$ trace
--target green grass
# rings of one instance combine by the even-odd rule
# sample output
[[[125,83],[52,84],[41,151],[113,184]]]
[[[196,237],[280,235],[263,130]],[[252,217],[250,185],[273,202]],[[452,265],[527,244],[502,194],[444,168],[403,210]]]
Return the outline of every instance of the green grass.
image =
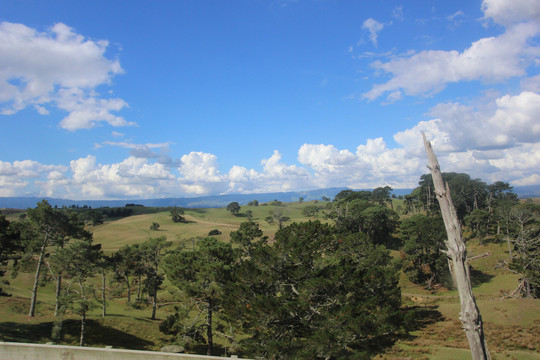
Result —
[[[510,299],[506,297],[517,285],[518,276],[495,266],[498,260],[508,258],[507,243],[483,243],[475,238],[467,243],[469,257],[485,253],[491,254],[471,262],[473,290],[484,321],[487,340],[493,359],[540,359],[540,300],[520,299]],[[94,233],[94,242],[101,243],[105,252],[111,253],[126,245],[143,242],[149,237],[164,236],[176,246],[184,242],[191,243],[191,239],[207,236],[209,230],[218,229],[222,234],[215,237],[223,241],[229,241],[230,235],[246,219],[244,211],[251,210],[253,214],[253,221],[258,222],[265,235],[272,238],[278,229],[278,224],[269,224],[264,220],[274,212],[274,205],[242,206],[238,217],[223,209],[185,209],[186,223],[173,223],[167,210],[152,208],[133,208],[137,215],[119,219],[111,219],[100,225],[88,229]],[[458,318],[460,309],[458,293],[453,289],[443,289],[433,292],[411,283],[403,274],[400,280],[404,305],[418,310],[421,318],[417,319],[418,325],[409,335],[397,339],[393,346],[387,348],[376,359],[470,359],[467,341]],[[159,323],[171,313],[178,298],[173,295],[174,288],[165,281],[164,288],[159,294],[161,305],[157,312],[158,320],[150,320],[151,307],[138,309],[128,306],[124,292],[109,301],[107,317],[102,320],[100,307],[91,310],[90,316],[88,344],[94,346],[112,345],[116,348],[156,350],[169,341],[169,337],[159,332]],[[13,296],[0,299],[0,341],[48,342],[53,320],[54,302],[54,285],[51,281],[39,289],[38,297],[37,318],[27,318],[33,274],[20,272],[14,280],[7,274],[4,278],[11,284],[2,288]],[[322,210],[317,218],[307,218],[302,215],[302,209],[314,202],[297,202],[284,204],[286,215],[296,222],[312,220],[329,221],[324,219]],[[69,313],[66,319],[66,336],[62,343],[73,345],[78,344],[78,316]],[[159,232],[149,230],[152,221],[160,224]],[[392,251],[392,256],[399,259],[400,251]],[[327,204],[321,201],[316,204],[322,208]],[[95,279],[95,287],[99,290],[99,279]],[[400,204],[400,200],[394,200],[394,208]],[[136,297],[135,289],[132,294],[132,300]]]
[[[266,235],[272,238],[278,229],[278,224],[268,224],[264,219],[272,215],[275,206],[242,206],[240,214],[234,216],[224,208],[208,209],[186,209],[185,213],[186,223],[175,223],[171,220],[170,211],[164,211],[147,214],[135,215],[113,221],[109,221],[97,226],[89,227],[89,230],[93,232],[95,243],[101,243],[104,251],[108,253],[115,251],[126,245],[143,242],[149,237],[165,236],[168,241],[172,241],[174,245],[178,245],[193,238],[208,236],[209,231],[217,228],[222,234],[214,237],[223,241],[230,241],[230,232],[236,230],[241,223],[248,220],[244,211],[251,210],[253,214],[252,220],[259,223],[261,228]],[[305,206],[314,204],[312,202],[305,202],[301,203],[288,203],[283,206],[286,215],[296,222],[312,220],[328,221],[323,219],[322,214],[314,218],[307,218],[302,215],[302,210]],[[160,226],[158,231],[153,231],[149,229],[153,222],[157,222]],[[318,202],[319,206],[324,207],[325,202]]]

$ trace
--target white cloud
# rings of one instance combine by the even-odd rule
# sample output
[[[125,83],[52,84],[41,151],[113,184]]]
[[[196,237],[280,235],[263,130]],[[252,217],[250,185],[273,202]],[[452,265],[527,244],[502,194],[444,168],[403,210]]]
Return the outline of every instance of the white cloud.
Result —
[[[59,178],[63,176],[62,174],[67,171],[67,167],[60,165],[48,165],[42,164],[36,161],[28,160],[22,161],[14,161],[13,163],[0,161],[0,196],[11,196],[36,195],[35,190],[31,189],[30,191],[26,190],[28,186],[35,182],[40,182],[40,179],[50,179]]]
[[[0,175],[0,197],[22,196],[20,194],[24,194],[24,188],[29,185],[29,181],[18,179],[7,178]]]
[[[334,172],[341,168],[350,164],[355,159],[355,155],[347,150],[338,150],[332,145],[323,145],[305,144],[299,149],[298,156],[298,161],[302,164],[310,167],[318,172]]]
[[[191,152],[169,162],[178,165],[178,174],[171,164],[162,162],[160,158],[130,156],[121,162],[110,164],[98,164],[95,157],[90,155],[71,161],[69,168],[58,165],[46,165],[30,160],[0,163],[0,186],[3,196],[38,193],[42,195],[83,199],[148,198],[163,196],[175,197],[227,193],[259,193],[343,186],[360,189],[389,185],[395,188],[415,188],[420,176],[428,171],[421,133],[426,133],[437,154],[443,171],[464,172],[488,182],[505,181],[515,185],[535,184],[540,166],[540,125],[537,120],[540,116],[540,93],[523,92],[516,95],[503,95],[488,101],[484,98],[477,104],[464,105],[456,102],[436,105],[431,111],[433,119],[419,122],[413,127],[397,132],[394,136],[397,147],[390,149],[383,138],[369,139],[354,150],[340,149],[330,144],[304,144],[299,148],[297,158],[299,165],[285,163],[280,152],[276,150],[268,158],[261,160],[261,171],[236,165],[225,172],[220,172],[217,155],[204,152]],[[109,142],[104,145],[118,146],[142,152],[155,148],[167,147],[169,143],[134,144],[129,142]]]
[[[414,127],[395,134],[394,138],[400,146],[396,148],[389,148],[383,138],[370,139],[357,147],[354,153],[346,149],[339,149],[332,145],[318,144],[304,144],[298,151],[299,166],[283,163],[281,154],[277,150],[269,158],[262,160],[262,172],[235,165],[226,174],[219,171],[217,157],[211,153],[194,152],[181,156],[178,175],[174,175],[172,168],[146,158],[138,158],[131,156],[120,162],[111,164],[98,164],[95,157],[90,155],[70,162],[70,172],[66,167],[40,164],[29,160],[11,163],[0,162],[0,187],[4,196],[28,194],[82,199],[148,198],[164,196],[176,197],[225,193],[249,193],[272,192],[342,186],[360,189],[389,185],[395,188],[414,188],[420,176],[428,171],[420,133],[424,131],[432,142],[442,167],[443,171],[464,172],[488,182],[507,181],[515,185],[532,184],[537,178],[537,171],[540,167],[540,143],[520,143],[508,148],[486,150],[469,145],[469,149],[453,150],[456,143],[464,143],[460,133],[447,133],[441,129],[447,126],[445,118],[421,122]]]
[[[94,91],[99,85],[110,84],[112,76],[124,72],[117,60],[111,60],[105,57],[105,52],[108,46],[108,41],[92,41],[77,33],[71,28],[61,23],[56,24],[47,32],[43,33],[22,24],[3,22],[0,26],[0,112],[7,115],[15,113],[29,106],[34,107],[40,114],[45,115],[49,113],[47,106],[54,106],[69,113],[59,125],[68,130],[88,129],[100,122],[106,122],[113,126],[133,125],[121,117],[111,114],[121,110],[128,105],[120,98],[103,99]]]
[[[441,119],[435,128],[440,134],[436,139],[444,136],[446,146],[443,151],[455,151],[500,149],[509,148],[521,143],[531,143],[540,141],[540,124],[538,120],[540,116],[540,94],[529,92],[523,92],[514,96],[506,95],[496,99],[486,107],[481,109],[456,103],[441,104],[432,109],[430,114]]]
[[[60,123],[61,128],[71,131],[94,128],[98,122],[105,122],[112,126],[118,127],[123,126],[132,126],[136,123],[126,121],[123,117],[114,115],[110,112],[116,112],[121,110],[128,105],[121,99],[116,98],[112,99],[99,99],[94,94],[88,95],[87,92],[79,88],[71,88],[58,90],[57,107],[70,113]]]
[[[391,79],[385,83],[374,85],[371,90],[363,94],[365,99],[373,100],[388,92],[392,100],[395,100],[395,91],[401,91],[408,95],[434,94],[440,91],[449,83],[478,80],[486,82],[496,82],[519,76],[526,76],[526,69],[535,57],[540,56],[540,48],[529,45],[528,40],[539,33],[540,27],[535,24],[526,23],[513,26],[505,33],[497,37],[484,38],[472,43],[470,47],[462,52],[429,50],[420,52],[409,56],[397,58],[385,63],[378,61],[371,64],[375,69],[392,75]]]
[[[217,157],[213,154],[201,152],[192,152],[181,157],[180,162],[179,171],[181,175],[179,179],[180,186],[185,193],[192,194],[203,195],[211,193],[220,193],[226,190],[225,178],[220,173],[218,168]]]
[[[407,155],[407,151],[403,149],[389,149],[382,138],[368,139],[365,145],[359,145],[354,154],[348,150],[340,150],[331,145],[322,145],[305,144],[300,148],[298,159],[301,164],[314,170],[315,172],[313,183],[318,187],[339,186],[348,186],[354,188],[371,188],[385,185],[396,186],[414,186],[418,178],[418,158],[414,158]]]
[[[384,25],[375,20],[371,18],[367,18],[363,23],[362,28],[368,30],[370,35],[369,34],[370,41],[374,44],[372,45],[377,46],[378,33],[383,29]]]
[[[484,0],[482,3],[482,9],[484,13],[484,17],[487,19],[491,19],[497,23],[505,26],[524,21],[533,21],[540,22],[540,7],[537,0]]]
[[[72,180],[69,185],[69,194],[78,198],[98,199],[103,198],[115,198],[138,197],[144,198],[160,196],[165,193],[170,193],[173,189],[178,187],[175,177],[171,174],[169,169],[160,163],[148,163],[147,159],[130,157],[119,163],[102,165],[97,163],[94,156],[89,155],[86,157],[71,161]]]

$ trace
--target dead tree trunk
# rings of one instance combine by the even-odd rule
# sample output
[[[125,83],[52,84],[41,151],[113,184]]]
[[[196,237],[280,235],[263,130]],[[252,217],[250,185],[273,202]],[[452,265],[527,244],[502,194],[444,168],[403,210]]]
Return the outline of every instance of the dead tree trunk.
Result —
[[[448,184],[444,184],[439,164],[430,143],[426,138],[424,133],[423,136],[425,148],[428,158],[428,167],[431,171],[434,183],[436,196],[439,202],[448,237],[445,243],[447,247],[446,253],[449,258],[449,266],[458,290],[461,306],[460,319],[469,343],[473,360],[485,360],[490,359],[490,357],[484,335],[482,319],[474,298],[472,291],[466,247],[462,235],[461,225],[458,219],[450,194],[450,190]]]

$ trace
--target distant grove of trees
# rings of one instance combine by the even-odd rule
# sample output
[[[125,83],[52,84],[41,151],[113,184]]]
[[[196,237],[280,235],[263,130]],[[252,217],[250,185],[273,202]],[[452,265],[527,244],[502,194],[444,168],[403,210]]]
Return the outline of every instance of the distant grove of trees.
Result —
[[[285,206],[277,204],[266,221],[279,224],[279,229],[271,241],[251,218],[230,234],[230,242],[222,242],[211,236],[193,241],[193,245],[173,249],[165,237],[151,237],[142,243],[127,245],[107,256],[93,240],[87,225],[98,225],[102,215],[113,217],[117,209],[87,209],[83,212],[52,207],[44,199],[17,221],[10,221],[0,213],[0,269],[3,273],[11,259],[16,271],[31,271],[34,275],[28,316],[35,316],[40,286],[43,281],[55,281],[55,318],[50,337],[61,340],[63,319],[68,311],[80,316],[80,344],[84,345],[88,328],[86,318],[91,309],[101,307],[102,316],[107,316],[108,278],[114,280],[117,293],[125,297],[130,306],[152,305],[151,318],[155,320],[159,302],[158,293],[166,280],[175,288],[179,303],[172,314],[161,323],[160,331],[173,336],[175,342],[190,351],[204,344],[208,354],[215,354],[216,337],[222,337],[229,351],[241,350],[250,357],[280,359],[348,359],[368,357],[404,331],[414,314],[402,307],[399,280],[401,270],[412,281],[432,290],[448,284],[447,256],[443,253],[445,232],[430,175],[423,175],[417,188],[403,199],[402,219],[392,205],[392,187],[383,187],[370,191],[342,190],[323,210],[310,203],[304,207],[304,216],[316,217],[321,210],[330,223],[316,221],[292,222]],[[519,281],[513,295],[540,299],[540,207],[530,203],[519,203],[509,184],[499,182],[489,185],[465,174],[449,173],[445,175],[459,216],[469,236],[508,245],[509,257],[497,265],[519,275]],[[184,211],[172,207],[170,215],[173,222],[184,222]],[[237,202],[226,207],[234,216],[241,210]],[[400,258],[391,258],[389,249],[399,250]],[[208,235],[220,235],[219,230],[213,229]],[[8,294],[0,289],[0,297]]]

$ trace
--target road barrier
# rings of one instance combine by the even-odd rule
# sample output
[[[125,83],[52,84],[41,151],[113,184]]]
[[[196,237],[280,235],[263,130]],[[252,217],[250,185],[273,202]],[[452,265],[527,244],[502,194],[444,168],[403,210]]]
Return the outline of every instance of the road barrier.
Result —
[[[93,360],[97,359],[104,360],[183,360],[225,359],[238,358],[234,355],[227,357],[223,357],[200,355],[170,353],[119,349],[114,349],[110,347],[103,348],[87,347],[70,346],[43,344],[0,342],[0,358],[3,360],[9,360],[13,359],[20,360],[28,359],[37,360]]]

